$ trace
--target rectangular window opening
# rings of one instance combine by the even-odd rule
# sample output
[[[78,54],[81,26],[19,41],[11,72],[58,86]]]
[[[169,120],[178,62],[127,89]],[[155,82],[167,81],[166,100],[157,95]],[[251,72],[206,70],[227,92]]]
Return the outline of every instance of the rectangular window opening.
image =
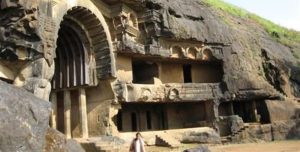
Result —
[[[192,69],[191,71],[192,67],[190,64],[185,64],[184,66],[183,64],[183,69],[184,79],[184,83],[192,83]]]
[[[144,61],[133,61],[132,64],[133,79],[133,83],[140,84],[154,84],[154,80],[155,76],[157,79],[159,74],[158,65],[156,63]]]

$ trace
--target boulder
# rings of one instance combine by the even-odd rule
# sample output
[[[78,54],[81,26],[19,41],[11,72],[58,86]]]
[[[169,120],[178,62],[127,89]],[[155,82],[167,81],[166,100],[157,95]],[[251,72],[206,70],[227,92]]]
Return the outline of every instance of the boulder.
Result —
[[[249,128],[247,130],[247,135],[245,139],[242,139],[246,142],[255,142],[263,140],[264,141],[270,141],[268,142],[272,141],[272,129],[270,124],[265,124],[267,125],[255,125],[249,126]]]
[[[0,151],[7,152],[20,151],[27,152],[25,151],[37,152],[42,150],[46,142],[45,140],[45,136],[48,129],[49,116],[50,112],[50,103],[37,98],[32,94],[23,89],[20,89],[0,81],[0,145]]]
[[[234,133],[238,132],[240,129],[244,127],[244,123],[242,119],[242,118],[237,115],[234,115],[230,116],[221,116],[219,119],[218,123],[219,131],[221,136],[226,136],[231,134]]]
[[[293,139],[300,139],[300,121],[298,118],[297,120],[293,120],[279,121],[272,123],[272,135],[274,140],[278,140]]]
[[[221,139],[219,135],[215,130],[211,129],[208,129],[210,130],[199,132],[193,131],[189,131],[184,134],[181,141],[183,143],[202,143],[217,144],[221,143]]]
[[[46,138],[46,144],[44,150],[48,152],[85,152],[85,151],[75,140],[71,139],[66,140],[65,136],[56,130],[51,128],[50,127],[47,131]]]
[[[0,149],[1,152],[15,152],[19,151],[24,152],[39,152],[43,151],[48,152],[82,152],[84,151],[78,143],[74,141],[65,139],[64,135],[55,130],[49,128],[49,117],[51,109],[51,105],[49,101],[42,100],[36,97],[32,94],[23,89],[21,89],[1,81],[0,82]]]

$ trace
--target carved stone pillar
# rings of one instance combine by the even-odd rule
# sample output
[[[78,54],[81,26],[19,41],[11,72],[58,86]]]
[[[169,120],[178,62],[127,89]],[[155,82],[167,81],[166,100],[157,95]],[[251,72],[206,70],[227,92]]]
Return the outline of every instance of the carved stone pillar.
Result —
[[[216,132],[220,134],[220,129],[218,123],[219,125],[219,109],[218,111],[220,103],[218,100],[214,100],[213,103],[213,115],[214,119],[213,123],[213,127],[216,131]]]
[[[64,90],[64,131],[67,138],[70,139],[71,137],[71,98],[70,91],[66,90],[65,92]]]
[[[230,102],[230,114],[233,115],[234,115],[234,113],[233,102]]]
[[[84,88],[80,89],[79,90],[79,102],[80,118],[80,122],[82,134],[82,138],[88,138],[88,125],[87,116],[86,99],[86,93]]]
[[[57,129],[57,96],[56,92],[52,92],[50,98],[50,100],[52,104],[51,118],[51,122],[50,123],[52,128]]]

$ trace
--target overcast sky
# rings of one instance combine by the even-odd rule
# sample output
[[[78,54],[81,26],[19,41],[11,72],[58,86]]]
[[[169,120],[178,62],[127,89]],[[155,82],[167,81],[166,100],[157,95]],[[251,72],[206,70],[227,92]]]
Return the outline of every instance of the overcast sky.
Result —
[[[230,3],[243,8],[258,15],[262,17],[270,20],[274,22],[275,23],[279,24],[288,28],[296,29],[296,30],[300,31],[300,0],[223,0]]]

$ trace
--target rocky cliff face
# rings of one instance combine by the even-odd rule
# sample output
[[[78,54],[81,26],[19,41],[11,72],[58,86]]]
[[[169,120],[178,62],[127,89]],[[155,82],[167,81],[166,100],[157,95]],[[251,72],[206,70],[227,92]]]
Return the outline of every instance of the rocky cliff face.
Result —
[[[268,34],[264,28],[253,20],[240,18],[223,11],[215,8],[209,5],[203,0],[184,1],[178,0],[167,1],[163,0],[148,0],[146,3],[146,8],[155,10],[161,13],[161,36],[174,38],[180,40],[192,40],[201,41],[213,45],[219,45],[223,47],[223,52],[225,57],[224,62],[224,74],[225,72],[224,83],[226,84],[227,98],[231,98],[237,100],[248,100],[252,98],[276,98],[285,97],[292,98],[300,96],[299,88],[300,84],[299,73],[300,69],[299,66],[300,62],[293,52],[300,52],[300,44],[296,43],[290,46],[284,45]]]
[[[296,42],[290,45],[284,45],[275,40],[261,25],[250,19],[245,19],[234,16],[224,11],[215,8],[209,5],[203,0],[192,0],[188,1],[176,0],[169,1],[165,0],[136,0],[132,1],[126,0],[121,0],[137,11],[143,11],[148,10],[157,12],[159,17],[155,26],[155,32],[150,36],[156,38],[161,37],[173,39],[180,41],[190,41],[203,42],[208,45],[222,47],[224,55],[224,82],[226,85],[226,98],[236,98],[237,100],[250,99],[254,93],[259,98],[263,97],[274,98],[282,95],[291,98],[300,97],[299,59],[295,54],[300,54],[300,44]],[[53,33],[55,24],[51,16],[51,11],[46,9],[50,4],[49,2],[32,0],[28,1],[20,1],[2,0],[0,12],[0,46],[1,50],[0,55],[0,60],[8,60],[13,62],[5,62],[6,65],[20,70],[15,72],[15,85],[24,87],[31,92],[42,98],[47,99],[51,88],[49,81],[51,80],[54,72],[53,60],[55,47]],[[30,62],[30,64],[24,66],[23,62]],[[14,64],[16,60],[20,60],[20,63]],[[109,4],[110,1],[103,0]],[[139,46],[131,46],[134,48]]]
[[[0,81],[0,138],[0,151],[5,152],[14,152],[18,151],[27,152],[39,152],[43,151],[62,152],[66,152],[70,151],[79,152],[83,151],[80,145],[72,140],[66,140],[64,135],[56,131],[49,128],[50,102],[42,100],[34,96],[23,89],[20,89]]]
[[[284,43],[278,39],[279,35],[275,32],[270,34],[261,24],[249,18],[242,18],[216,8],[204,0],[196,0],[190,1],[174,0],[170,1],[162,0],[146,0],[145,4],[145,8],[160,13],[160,18],[154,31],[158,31],[151,39],[168,38],[180,41],[203,42],[207,45],[213,48],[222,48],[222,59],[224,75],[222,82],[223,87],[222,90],[223,94],[222,101],[237,101],[272,100],[268,104],[268,108],[270,112],[271,122],[279,122],[272,124],[273,132],[271,136],[273,140],[291,138],[299,138],[299,124],[298,120],[300,117],[299,113],[300,81],[300,61],[297,55],[300,51],[300,43],[296,40],[291,43]],[[294,121],[285,121],[291,119]],[[286,123],[286,126],[281,125]],[[278,117],[279,112],[281,116]],[[255,134],[255,131],[251,132]]]
[[[193,0],[189,1],[175,0],[170,1],[164,0],[154,0],[136,1],[123,0],[123,2],[138,12],[149,11],[154,11],[158,13],[153,33],[148,36],[157,41],[160,37],[181,41],[203,42],[208,46],[222,48],[224,78],[223,76],[225,100],[249,100],[253,98],[283,98],[287,97],[292,99],[300,97],[300,80],[299,76],[300,70],[299,66],[300,62],[295,54],[300,53],[300,44],[296,42],[291,45],[284,45],[278,42],[261,26],[253,20],[237,17],[208,5],[204,0]],[[19,70],[14,70],[14,84],[25,88],[39,97],[44,99],[48,99],[51,88],[50,82],[54,72],[53,58],[55,57],[54,52],[55,47],[53,33],[55,25],[60,23],[52,23],[51,12],[45,8],[51,5],[49,2],[36,0],[15,2],[10,0],[2,0],[1,5],[0,41],[1,45],[0,59],[8,66]],[[159,52],[161,56],[164,53]],[[160,46],[160,42],[156,42]],[[31,64],[23,64],[27,62]]]
[[[156,11],[158,17],[153,27],[155,32],[149,34],[153,43],[144,45],[160,46],[158,39],[162,37],[176,41],[180,41],[196,43],[202,42],[207,46],[221,48],[224,77],[222,81],[222,100],[227,101],[272,100],[278,100],[278,104],[270,105],[270,107],[276,107],[271,112],[274,117],[280,108],[284,114],[281,120],[294,119],[300,117],[295,108],[300,97],[300,62],[294,52],[300,53],[300,44],[296,42],[290,45],[280,43],[273,37],[259,24],[252,20],[237,17],[209,5],[203,0],[119,0],[125,3],[139,13],[145,11]],[[29,0],[25,1],[5,0],[0,0],[0,57],[1,67],[5,66],[12,70],[13,75],[9,80],[16,85],[24,88],[41,98],[48,99],[51,88],[50,82],[54,73],[54,66],[55,48],[53,32],[56,25],[61,23],[53,23],[50,9],[45,9],[51,4],[47,0]],[[60,134],[48,127],[50,108],[50,104],[37,98],[21,89],[16,88],[0,81],[0,151],[70,151],[75,148],[81,150],[78,145],[74,145]],[[144,46],[140,46],[133,42],[130,46],[138,51],[146,52]],[[295,129],[292,134],[299,134],[299,123],[290,122]],[[289,128],[280,123],[274,124],[279,134],[282,128]],[[155,55],[163,56],[162,51]],[[292,103],[288,108],[281,108]],[[102,0],[109,4],[110,0]]]

